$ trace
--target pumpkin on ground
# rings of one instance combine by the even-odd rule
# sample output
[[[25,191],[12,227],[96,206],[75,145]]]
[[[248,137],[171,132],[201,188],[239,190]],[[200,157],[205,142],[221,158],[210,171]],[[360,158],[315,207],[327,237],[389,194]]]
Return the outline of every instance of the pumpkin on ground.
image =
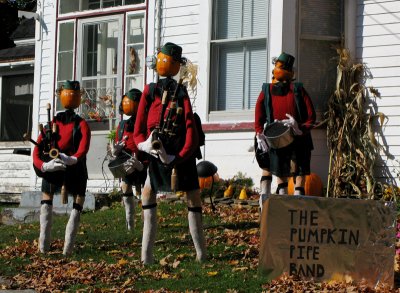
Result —
[[[305,185],[305,195],[316,196],[323,196],[323,183],[321,179],[318,175],[314,173],[309,173],[311,174],[306,176]],[[294,192],[294,184],[293,177],[291,177],[288,182],[288,194],[293,196]]]
[[[201,190],[205,188],[210,189],[214,179],[214,182],[218,182],[219,181],[219,177],[218,173],[216,173],[212,176],[206,177],[200,177],[198,178],[199,182],[199,185]]]

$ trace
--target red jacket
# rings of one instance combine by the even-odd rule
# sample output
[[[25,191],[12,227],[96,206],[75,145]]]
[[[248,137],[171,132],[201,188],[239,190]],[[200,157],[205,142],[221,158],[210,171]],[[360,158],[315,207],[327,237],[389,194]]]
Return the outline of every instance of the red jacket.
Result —
[[[65,122],[60,121],[54,118],[52,123],[57,123],[58,135],[57,146],[60,152],[64,153],[69,156],[75,156],[79,160],[85,158],[89,150],[90,143],[91,133],[90,129],[85,119],[81,119],[79,126],[79,130],[82,135],[79,145],[76,151],[74,151],[73,142],[73,132],[75,121]],[[39,152],[39,147],[35,146],[33,153],[33,162],[34,166],[40,170],[44,162],[40,159]],[[42,135],[40,134],[36,142],[40,145],[43,139]]]
[[[299,128],[303,131],[303,134],[310,133],[308,132],[312,129],[315,122],[316,116],[314,108],[311,99],[303,87],[302,88],[302,95],[307,111],[307,116],[304,122],[300,123],[296,107],[294,91],[294,86],[292,82],[289,92],[285,96],[271,95],[272,105],[272,116],[274,120],[276,119],[281,120],[288,119],[285,114],[291,114],[298,123]],[[266,112],[264,102],[265,97],[263,91],[261,91],[258,98],[256,103],[255,114],[255,133],[263,133],[264,125],[267,121]],[[271,83],[270,88],[270,93],[271,93],[273,85]]]
[[[150,94],[150,89],[149,85],[145,85],[139,105],[135,125],[134,134],[134,138],[136,145],[146,140],[154,128],[159,124],[159,120],[162,107],[161,98],[158,94],[155,94],[154,101],[152,101],[150,106],[147,105],[149,99],[145,98]],[[185,96],[182,100],[183,104],[184,117],[184,121],[186,129],[184,145],[178,153],[169,155],[175,155],[177,162],[188,159],[196,150],[198,146],[198,138],[196,126],[194,121],[193,114],[189,97]],[[165,118],[168,111],[165,111]],[[148,107],[148,113],[146,110]]]

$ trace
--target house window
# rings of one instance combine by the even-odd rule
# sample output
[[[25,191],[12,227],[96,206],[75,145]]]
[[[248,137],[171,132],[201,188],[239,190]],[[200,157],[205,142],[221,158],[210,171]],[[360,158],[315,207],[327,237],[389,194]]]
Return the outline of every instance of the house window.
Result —
[[[59,13],[62,14],[73,12],[76,12],[90,10],[95,10],[105,8],[120,6],[138,4],[144,3],[146,0],[59,0]]]
[[[0,141],[21,141],[24,133],[26,133],[31,127],[30,122],[32,118],[33,85],[33,74],[24,74],[26,75],[6,76],[2,78],[1,107]]]
[[[144,54],[144,40],[145,20],[143,14],[138,14],[134,15],[129,15],[127,18],[126,45],[126,49],[125,54],[126,58],[125,67],[126,80],[125,85],[125,92],[133,88],[138,88],[136,89],[142,90],[144,82]]]
[[[299,5],[299,38],[298,55],[299,65],[298,78],[304,85],[313,101],[317,113],[322,113],[326,111],[327,103],[328,99],[333,92],[335,87],[337,60],[337,54],[335,48],[341,46],[344,28],[344,15],[343,0],[333,0],[329,1],[323,0],[300,0]]]
[[[220,0],[218,1],[213,1],[213,14],[211,48],[210,111],[241,111],[254,109],[262,83],[266,81],[267,71],[267,54],[268,10],[267,0]]]

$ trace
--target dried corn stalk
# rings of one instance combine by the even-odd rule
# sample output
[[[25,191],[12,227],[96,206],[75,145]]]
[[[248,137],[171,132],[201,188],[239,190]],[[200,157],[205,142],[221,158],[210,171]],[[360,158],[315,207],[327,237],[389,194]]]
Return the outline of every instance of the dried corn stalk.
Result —
[[[198,81],[197,77],[198,69],[198,65],[193,64],[189,59],[186,59],[186,60],[185,64],[181,66],[180,71],[180,75],[183,80],[183,83],[187,88],[189,92],[189,96],[191,97],[192,101],[192,106],[194,109],[195,98],[196,100],[197,94],[197,85]]]
[[[354,64],[351,59],[348,50],[341,48],[337,50],[339,56],[338,61],[336,87],[335,91],[330,98],[328,104],[328,110],[325,114],[327,119],[327,139],[330,158],[327,194],[331,197],[343,197],[374,198],[374,193],[376,182],[373,171],[375,162],[379,152],[380,146],[375,137],[373,127],[378,124],[382,126],[386,118],[383,113],[375,113],[370,94],[379,98],[379,94],[375,88],[365,86],[366,79],[370,77],[369,72],[364,64]]]

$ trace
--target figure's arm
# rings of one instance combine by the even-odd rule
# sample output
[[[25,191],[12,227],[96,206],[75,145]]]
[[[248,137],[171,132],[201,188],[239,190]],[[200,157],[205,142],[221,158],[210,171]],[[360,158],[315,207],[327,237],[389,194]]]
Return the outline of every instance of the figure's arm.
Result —
[[[257,100],[255,110],[255,132],[258,133],[262,133],[264,128],[264,124],[266,123],[266,113],[264,103],[264,99],[265,99],[263,91],[261,91]]]
[[[304,99],[304,103],[306,107],[307,111],[307,119],[300,125],[299,125],[301,130],[304,132],[308,133],[314,126],[316,119],[316,115],[314,107],[311,99],[305,89],[303,87],[302,91],[303,99]]]
[[[184,119],[185,117],[186,134],[185,143],[183,147],[180,151],[176,156],[177,161],[185,160],[191,156],[196,150],[199,144],[198,137],[197,129],[195,124],[191,105],[189,97],[183,97]]]
[[[146,113],[147,101],[147,95],[149,95],[149,85],[146,85],[143,91],[139,104],[136,118],[135,123],[134,131],[133,135],[135,144],[138,145],[146,140],[148,131],[147,128],[147,119],[148,113]]]

